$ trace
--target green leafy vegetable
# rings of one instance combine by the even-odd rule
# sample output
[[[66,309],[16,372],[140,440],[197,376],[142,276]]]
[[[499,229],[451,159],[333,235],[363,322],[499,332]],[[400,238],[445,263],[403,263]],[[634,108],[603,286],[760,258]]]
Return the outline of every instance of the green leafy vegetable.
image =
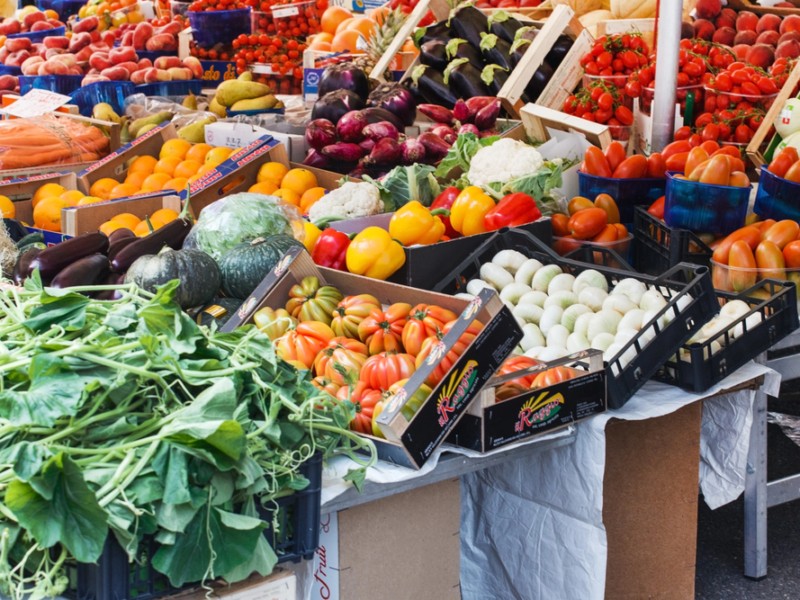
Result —
[[[496,136],[481,138],[472,133],[467,133],[459,135],[445,157],[439,164],[435,171],[435,176],[444,179],[455,169],[459,169],[465,173],[469,168],[472,157],[482,148],[489,146],[500,138]]]
[[[440,186],[434,174],[435,168],[429,165],[421,164],[415,164],[408,166],[397,166],[379,180],[374,180],[365,175],[363,179],[372,183],[378,187],[386,210],[391,211],[396,210],[410,201],[417,200],[425,206],[429,206],[440,192]]]
[[[545,161],[544,165],[536,172],[526,176],[514,179],[505,183],[490,183],[488,192],[498,200],[509,194],[517,192],[523,192],[534,198],[543,216],[548,216],[556,212],[563,212],[558,202],[561,198],[554,198],[550,192],[562,185],[562,178],[563,166],[560,162],[552,161]]]

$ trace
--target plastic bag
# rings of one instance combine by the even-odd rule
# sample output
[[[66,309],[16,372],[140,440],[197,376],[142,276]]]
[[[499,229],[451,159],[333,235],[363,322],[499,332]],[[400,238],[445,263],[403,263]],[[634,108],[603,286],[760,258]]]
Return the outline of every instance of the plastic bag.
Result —
[[[66,117],[56,117],[52,115],[46,115],[34,118],[12,119],[0,121],[0,170],[24,169],[42,166],[82,163],[96,161],[106,155],[110,149],[109,140],[100,129],[92,125]]]
[[[276,197],[250,193],[238,193],[226,197],[209,205],[200,213],[200,217],[184,242],[184,248],[194,248],[202,250],[218,260],[228,251],[240,243],[277,234],[285,234],[295,237],[299,242],[303,240],[303,219],[298,209]]]
[[[148,97],[143,94],[135,94],[126,98],[124,113],[132,119],[136,119],[161,112],[168,111],[173,113],[172,122],[177,129],[209,117],[215,117],[214,113],[204,112],[208,104],[204,96],[196,96],[198,106],[197,110],[187,108],[173,98],[161,97]]]

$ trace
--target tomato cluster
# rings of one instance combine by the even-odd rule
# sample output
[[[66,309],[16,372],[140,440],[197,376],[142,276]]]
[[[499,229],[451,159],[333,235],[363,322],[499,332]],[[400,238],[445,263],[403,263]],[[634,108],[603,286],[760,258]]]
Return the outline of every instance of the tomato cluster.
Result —
[[[219,43],[210,48],[205,48],[192,41],[190,44],[190,54],[202,60],[211,60],[230,61],[234,55],[234,53],[231,46]]]
[[[625,99],[620,91],[616,86],[600,81],[594,81],[566,99],[563,106],[563,111],[569,114],[578,116],[584,119],[599,123],[608,125],[611,131],[612,139],[627,140],[629,136],[629,126],[633,124],[633,114],[630,108],[625,105]]]
[[[587,75],[598,76],[629,75],[648,63],[649,48],[640,34],[627,33],[600,37],[596,39],[591,50],[580,59],[580,63]]]
[[[738,110],[748,110],[754,107],[768,109],[780,88],[774,76],[758,68],[736,60],[715,76],[708,79],[705,83],[708,94],[704,107],[707,112],[729,109],[733,107]]]
[[[745,166],[740,152],[736,147],[723,145],[714,140],[704,140],[699,133],[692,134],[689,127],[681,127],[676,134],[676,139],[662,150],[661,156],[665,162],[666,170],[672,172],[678,171],[683,172],[687,171],[687,163],[690,168],[703,161],[696,161],[702,154],[694,153],[692,162],[689,162],[689,158],[694,148],[702,148],[705,153],[704,160],[723,154],[735,159],[731,164],[731,171],[745,171]]]
[[[626,239],[629,235],[627,228],[620,221],[620,211],[614,199],[608,194],[602,193],[597,195],[594,201],[582,196],[573,197],[568,204],[568,214],[558,213],[551,216],[554,236],[559,238],[554,246],[557,252],[563,255],[577,248],[582,240],[598,243],[608,243]]]
[[[201,12],[210,11],[229,10],[245,8],[245,4],[240,0],[194,0],[189,6],[188,10],[192,12]]]
[[[327,1],[316,2],[312,1],[308,2],[302,2],[277,10],[281,7],[272,6],[272,20],[274,24],[276,34],[284,37],[303,38],[321,31],[320,14],[327,6]]]
[[[656,152],[647,157],[640,155],[627,156],[625,147],[618,142],[612,142],[603,153],[598,147],[591,146],[586,150],[581,168],[582,172],[595,176],[601,177],[622,179],[641,178],[664,178],[666,171],[665,160],[661,154]]]
[[[497,8],[501,9],[522,8],[534,8],[540,6],[544,0],[477,0],[475,6],[480,9],[490,9]]]

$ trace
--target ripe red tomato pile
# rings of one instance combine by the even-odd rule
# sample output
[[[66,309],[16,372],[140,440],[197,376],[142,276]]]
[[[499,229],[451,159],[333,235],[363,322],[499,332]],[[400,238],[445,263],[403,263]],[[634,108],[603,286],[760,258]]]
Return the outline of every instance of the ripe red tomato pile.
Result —
[[[192,12],[200,12],[222,10],[229,10],[245,8],[245,3],[241,0],[194,0],[189,6],[188,10]]]
[[[697,147],[701,147],[710,158],[724,153],[740,162],[734,162],[734,171],[744,171],[744,165],[740,151],[736,147],[723,145],[712,139],[706,139],[697,133],[692,133],[690,127],[686,126],[680,128],[675,135],[675,140],[663,149],[661,155],[665,162],[666,170],[670,172],[685,172],[690,152]]]
[[[497,8],[534,8],[540,6],[544,0],[477,0],[475,6],[482,9]]]
[[[242,34],[233,41],[233,48],[235,52],[232,59],[236,64],[237,75],[247,71],[250,64],[268,64],[272,74],[254,74],[255,79],[272,86],[277,93],[288,94],[295,94],[302,93],[303,70],[302,65],[302,54],[307,47],[307,43],[294,39],[289,39],[282,37],[274,37],[263,34]]]
[[[627,78],[619,76],[627,76],[647,64],[650,51],[647,44],[640,34],[630,34],[626,33],[600,37],[596,39],[591,50],[581,58],[580,63],[587,75],[594,76],[618,76],[618,84],[624,86]]]
[[[792,147],[786,147],[774,156],[768,167],[769,171],[779,177],[786,179],[795,183],[800,183],[800,158],[796,149]]]
[[[612,138],[620,140],[627,140],[630,134],[628,127],[633,124],[633,113],[629,107],[625,105],[625,99],[617,86],[601,81],[594,81],[566,99],[563,108],[564,112],[598,123],[607,124],[610,128]]]
[[[419,0],[390,0],[388,3],[388,7],[392,10],[401,9],[403,13],[408,14],[412,12],[419,2]],[[432,24],[436,22],[436,19],[432,11],[428,11],[419,23],[418,27],[424,27]],[[479,1],[476,5],[480,8],[482,8]],[[538,0],[539,4],[542,0]]]
[[[357,405],[357,415],[350,427],[362,433],[381,435],[372,422],[382,406],[382,401],[402,387],[410,376],[424,363],[431,352],[438,349],[437,344],[453,326],[458,316],[454,312],[436,305],[395,303],[384,308],[379,300],[370,294],[345,296],[335,287],[321,284],[317,277],[307,277],[291,288],[286,305],[281,309],[263,308],[256,312],[253,319],[256,327],[272,339],[277,355],[300,369],[314,371],[313,385],[342,400],[349,400]],[[476,320],[453,346],[446,351],[418,394],[414,395],[401,411],[409,421],[433,389],[444,377],[482,329],[482,324]]]
[[[581,168],[581,172],[600,177],[624,179],[637,178],[664,178],[667,168],[663,154],[655,152],[646,158],[642,155],[626,156],[626,151],[624,146],[618,142],[612,142],[604,152],[593,146],[586,150]]]
[[[583,374],[583,372],[569,367],[560,366],[544,370],[525,374],[503,383],[495,389],[495,401],[500,402],[519,395],[533,389],[545,388],[558,383],[572,379]],[[520,355],[510,357],[504,361],[497,373],[498,376],[508,375],[544,364],[540,361],[529,357]]]
[[[630,235],[624,224],[620,223],[620,211],[615,201],[609,194],[598,194],[594,201],[578,195],[568,202],[568,214],[558,213],[551,215],[553,234],[556,238],[554,248],[558,253],[563,255],[579,247],[581,241],[585,241],[597,243],[611,243],[627,239]]]

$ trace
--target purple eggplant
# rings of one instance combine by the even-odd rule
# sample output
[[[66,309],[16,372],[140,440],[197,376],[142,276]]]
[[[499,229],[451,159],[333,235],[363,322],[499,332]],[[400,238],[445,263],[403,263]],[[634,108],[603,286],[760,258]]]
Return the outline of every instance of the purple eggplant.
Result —
[[[417,106],[419,112],[431,119],[434,122],[446,125],[453,125],[455,121],[455,117],[453,111],[442,106],[434,104],[421,104]]]
[[[364,108],[364,100],[353,92],[345,89],[340,89],[319,98],[313,105],[311,116],[312,120],[320,118],[324,118],[333,123],[337,123],[342,116],[348,112]]]
[[[356,143],[346,142],[337,142],[322,149],[322,154],[334,160],[349,162],[355,162],[364,156],[365,152],[363,148]]]
[[[458,98],[453,91],[444,81],[442,73],[423,64],[421,64],[412,70],[412,75],[407,81],[407,85],[419,102],[425,102],[433,104],[437,104],[447,108],[452,108]]]
[[[367,164],[386,165],[398,165],[403,159],[403,147],[397,140],[388,137],[378,141],[365,161]]]
[[[349,142],[357,144],[364,138],[363,130],[368,124],[365,114],[361,111],[351,111],[341,117],[336,126],[336,133],[339,140],[343,142]]]
[[[362,132],[363,136],[376,142],[384,138],[390,138],[396,140],[399,138],[399,132],[393,124],[387,121],[382,121],[369,124],[363,128]]]
[[[349,62],[345,62],[326,67],[320,79],[318,91],[320,98],[324,98],[328,94],[338,90],[347,90],[356,94],[365,101],[369,94],[369,80],[366,73],[360,68]]]
[[[305,140],[312,149],[320,150],[324,147],[333,143],[336,141],[336,127],[334,123],[326,119],[313,119],[308,125],[305,132]]]
[[[28,277],[34,270],[38,269],[43,282],[48,285],[56,275],[68,265],[86,256],[97,253],[105,253],[109,246],[109,241],[107,236],[101,233],[88,233],[64,241],[54,246],[45,249],[30,262],[27,273],[22,273],[24,277]]]
[[[524,27],[523,23],[503,11],[493,13],[488,17],[488,21],[491,33],[496,35],[510,44],[515,41],[515,36],[518,30]]]
[[[362,110],[367,120],[368,124],[384,121],[388,121],[394,125],[398,131],[404,131],[405,127],[404,123],[395,115],[383,108],[377,107],[368,107]]]
[[[371,92],[367,101],[368,105],[383,108],[397,117],[405,126],[409,126],[413,124],[416,116],[416,102],[410,91],[398,83],[387,83],[380,85]]]
[[[488,104],[477,112],[474,118],[474,125],[480,130],[492,129],[495,125],[498,116],[500,112],[501,104],[499,99],[495,99],[492,103]]]
[[[460,126],[458,130],[458,134],[471,133],[478,135],[480,131],[475,125],[470,123],[467,123]]]
[[[490,90],[486,84],[481,80],[481,71],[466,59],[460,58],[452,61],[445,70],[443,74],[443,79],[446,84],[452,85],[457,93],[462,97],[468,98],[476,96],[484,96],[489,95]]]
[[[135,260],[142,256],[156,254],[161,251],[164,245],[176,250],[181,248],[184,240],[193,226],[190,219],[179,217],[147,235],[126,246],[119,251],[110,262],[112,272],[119,273],[126,271]]]
[[[123,227],[123,228],[116,229],[108,235],[109,242],[109,246],[113,245],[113,244],[119,240],[129,238],[136,238],[135,234],[132,230]]]
[[[489,30],[489,23],[486,15],[478,9],[473,6],[464,6],[455,13],[454,17],[449,20],[458,37],[465,39],[476,48],[480,47],[481,38],[480,34]]]
[[[20,253],[15,264],[12,276],[13,281],[18,285],[22,285],[27,277],[32,271],[30,267],[32,262],[43,250],[42,248],[30,247]]]
[[[125,247],[136,241],[138,238],[135,236],[131,237],[119,238],[114,240],[110,242],[109,248],[107,252],[108,259],[111,260]]]
[[[431,131],[427,131],[422,133],[417,139],[425,147],[425,156],[428,161],[439,161],[447,154],[450,149],[450,145],[444,140]]]
[[[52,287],[59,288],[92,285],[105,278],[109,271],[109,258],[103,254],[97,253],[82,258],[70,264],[60,271],[53,279],[51,283]]]
[[[566,55],[572,47],[573,41],[567,35],[561,35],[558,39],[545,58],[546,63],[555,70],[558,68]]]
[[[420,46],[420,62],[425,65],[432,67],[440,71],[444,69],[449,61],[446,51],[446,42],[438,39],[434,39],[426,42]]]
[[[322,169],[329,169],[331,165],[331,160],[320,152],[322,151],[311,148],[307,153],[306,157],[304,158],[303,163],[305,165]]]
[[[404,141],[401,145],[402,153],[402,158],[405,164],[410,164],[424,162],[426,155],[426,148],[418,139],[410,138]]]
[[[451,145],[455,142],[457,138],[457,134],[453,128],[447,125],[442,124],[438,124],[429,130],[447,143]]]
[[[103,290],[95,295],[95,298],[99,300],[117,300],[122,298],[122,292],[119,290]],[[124,284],[125,277],[125,273],[109,273],[102,285],[120,285]]]

